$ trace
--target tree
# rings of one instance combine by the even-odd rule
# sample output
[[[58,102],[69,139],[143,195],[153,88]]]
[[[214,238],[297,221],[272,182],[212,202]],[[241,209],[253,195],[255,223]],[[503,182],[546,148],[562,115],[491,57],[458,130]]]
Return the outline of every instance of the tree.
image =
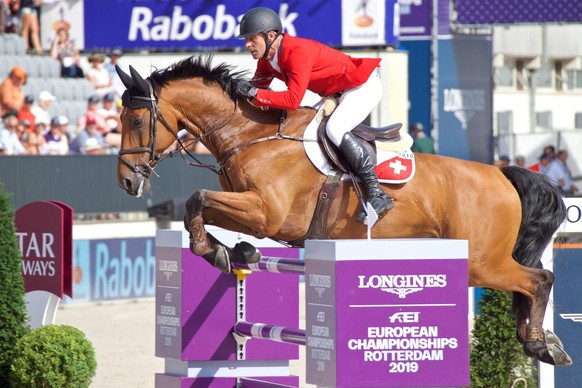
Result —
[[[516,339],[515,332],[515,319],[511,311],[511,295],[506,292],[494,290],[487,290],[480,302],[481,315],[476,318],[471,345],[470,357],[471,367],[471,388],[505,387],[522,386],[533,387],[537,386],[535,375],[536,370],[534,362],[524,354],[522,346]],[[515,383],[518,379],[521,383]]]
[[[22,256],[18,245],[14,223],[14,210],[10,202],[10,196],[5,192],[2,184],[0,182],[0,386],[8,387],[9,370],[16,342],[29,331],[27,320],[24,285],[21,269]]]

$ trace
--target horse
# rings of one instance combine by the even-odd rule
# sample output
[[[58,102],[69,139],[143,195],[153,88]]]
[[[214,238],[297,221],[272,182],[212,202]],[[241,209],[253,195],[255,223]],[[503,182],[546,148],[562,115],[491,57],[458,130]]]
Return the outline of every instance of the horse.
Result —
[[[149,180],[157,164],[169,155],[167,150],[177,139],[179,130],[185,129],[208,148],[217,161],[217,166],[204,166],[217,172],[222,191],[198,190],[186,202],[185,228],[190,232],[190,249],[216,267],[228,272],[232,263],[256,262],[260,255],[249,243],[239,243],[233,248],[227,247],[205,231],[205,225],[212,225],[261,238],[270,238],[297,246],[307,237],[326,178],[308,159],[304,150],[303,131],[318,111],[305,107],[283,113],[277,109],[262,110],[245,99],[238,99],[233,92],[235,83],[246,76],[246,72],[224,63],[213,65],[211,56],[190,56],[144,78],[131,66],[129,74],[117,67],[117,71],[127,89],[122,96],[122,138],[118,164],[118,186],[131,196],[138,196],[149,189]],[[416,154],[416,175],[408,183],[383,185],[384,190],[394,201],[395,207],[378,220],[371,230],[371,238],[440,238],[469,240],[468,285],[513,292],[513,309],[516,319],[516,336],[528,356],[553,365],[568,365],[572,362],[558,337],[541,326],[555,276],[541,265],[542,253],[566,215],[561,193],[540,174],[518,167],[499,167],[437,155]],[[323,222],[326,238],[337,239],[367,238],[367,226],[355,219],[361,208],[355,184],[340,181]]]

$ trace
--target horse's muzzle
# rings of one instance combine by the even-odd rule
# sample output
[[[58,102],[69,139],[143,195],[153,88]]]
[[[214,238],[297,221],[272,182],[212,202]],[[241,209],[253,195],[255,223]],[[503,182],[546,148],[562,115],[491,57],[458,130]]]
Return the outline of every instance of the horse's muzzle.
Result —
[[[140,197],[142,194],[150,189],[150,181],[141,174],[133,174],[129,176],[120,177],[118,183],[121,188],[128,194],[132,196]]]

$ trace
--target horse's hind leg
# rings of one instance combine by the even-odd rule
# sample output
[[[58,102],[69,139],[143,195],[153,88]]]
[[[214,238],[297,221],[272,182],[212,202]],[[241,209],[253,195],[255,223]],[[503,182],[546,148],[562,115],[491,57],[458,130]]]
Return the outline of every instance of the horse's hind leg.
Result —
[[[550,293],[554,280],[553,274],[548,270],[525,267],[512,260],[507,262],[507,268],[500,269],[497,274],[489,279],[487,287],[517,292],[523,295],[514,295],[514,310],[516,314],[518,339],[524,344],[524,352],[529,356],[553,365],[569,365],[573,362],[563,349],[559,340],[553,333],[543,330],[542,325]],[[547,332],[549,339],[545,336]]]

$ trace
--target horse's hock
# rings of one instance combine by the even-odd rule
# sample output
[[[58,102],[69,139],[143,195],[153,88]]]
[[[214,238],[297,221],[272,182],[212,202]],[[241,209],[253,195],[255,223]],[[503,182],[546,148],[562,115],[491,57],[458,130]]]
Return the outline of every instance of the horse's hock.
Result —
[[[214,387],[253,386],[298,386],[298,376],[290,376],[289,360],[299,359],[298,344],[306,344],[306,382],[312,385],[345,387],[464,386],[469,385],[469,363],[467,269],[468,245],[464,240],[425,239],[375,240],[322,240],[306,241],[305,261],[299,259],[301,251],[297,249],[272,247],[259,248],[264,257],[277,256],[246,267],[238,276],[222,273],[191,253],[186,231],[158,231],[156,242],[156,356],[165,358],[165,372],[156,374],[156,387],[180,387],[201,384]],[[299,274],[305,274],[306,330],[299,330]],[[234,243],[241,235],[224,231]]]

